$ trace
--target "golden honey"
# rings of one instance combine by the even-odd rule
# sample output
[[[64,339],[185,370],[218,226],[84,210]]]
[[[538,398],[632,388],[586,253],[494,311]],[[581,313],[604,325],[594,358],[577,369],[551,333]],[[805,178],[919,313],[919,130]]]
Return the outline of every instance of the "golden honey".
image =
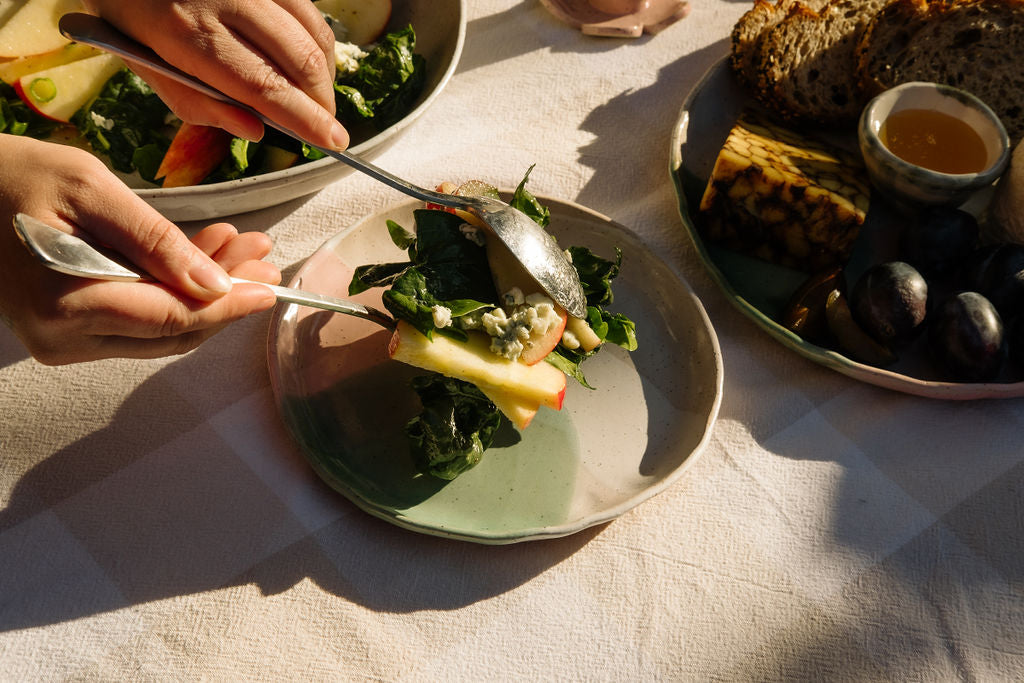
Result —
[[[948,114],[928,109],[905,109],[891,113],[882,125],[879,135],[883,143],[893,154],[910,163],[939,172],[950,174],[978,173],[987,167],[987,154],[984,142],[979,134],[965,122]]]

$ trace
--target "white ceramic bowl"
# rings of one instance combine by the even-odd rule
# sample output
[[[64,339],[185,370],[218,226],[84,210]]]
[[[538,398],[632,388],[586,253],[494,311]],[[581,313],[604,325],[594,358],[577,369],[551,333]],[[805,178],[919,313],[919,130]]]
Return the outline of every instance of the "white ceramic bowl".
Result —
[[[885,91],[870,101],[863,111],[858,124],[858,141],[871,181],[878,191],[898,206],[909,208],[931,205],[960,205],[981,189],[992,184],[1004,170],[1009,160],[1009,142],[1007,134],[997,115],[982,101],[968,92],[944,85],[924,82],[909,82]],[[943,173],[908,162],[892,153],[881,140],[880,132],[885,121],[892,113],[907,109],[927,109],[950,115],[968,124],[981,138],[985,147],[986,162],[984,170],[974,173]]]
[[[126,180],[136,187],[136,193],[168,218],[175,221],[202,220],[257,210],[282,203],[313,193],[355,171],[337,160],[325,158],[283,170],[220,183],[168,189],[153,188],[137,178]],[[424,90],[415,106],[403,119],[371,137],[363,139],[354,138],[349,151],[367,160],[372,160],[396,142],[401,135],[430,105],[443,89],[455,71],[463,47],[466,23],[465,0],[395,0],[388,30],[395,30],[411,24],[416,33],[416,52],[425,56],[428,72]]]

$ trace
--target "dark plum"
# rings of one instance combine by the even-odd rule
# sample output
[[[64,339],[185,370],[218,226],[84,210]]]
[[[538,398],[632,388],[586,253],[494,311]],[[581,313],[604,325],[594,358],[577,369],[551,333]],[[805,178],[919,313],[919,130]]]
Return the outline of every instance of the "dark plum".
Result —
[[[887,347],[877,342],[859,326],[853,318],[846,299],[842,292],[837,289],[831,292],[827,298],[825,311],[828,327],[841,351],[855,360],[871,365],[882,367],[892,364],[897,360],[897,356]]]
[[[900,243],[902,258],[927,277],[942,280],[953,275],[963,258],[975,248],[979,233],[978,221],[972,214],[955,208],[936,207],[923,210],[912,219],[903,230]]]
[[[1003,323],[995,307],[982,294],[967,291],[952,295],[933,311],[928,327],[928,345],[939,370],[952,379],[962,381],[985,381],[994,379],[999,373],[1007,356],[1007,345]]]
[[[888,346],[909,341],[920,328],[926,316],[928,291],[928,286],[923,276],[912,266],[904,262],[893,261],[876,265],[868,269],[858,280],[852,291],[850,305],[855,319],[861,327],[880,343]]]
[[[960,278],[960,284],[963,289],[978,292],[990,300],[1002,317],[1008,320],[1024,310],[1024,245],[1002,243],[983,247],[973,252],[966,260]]]

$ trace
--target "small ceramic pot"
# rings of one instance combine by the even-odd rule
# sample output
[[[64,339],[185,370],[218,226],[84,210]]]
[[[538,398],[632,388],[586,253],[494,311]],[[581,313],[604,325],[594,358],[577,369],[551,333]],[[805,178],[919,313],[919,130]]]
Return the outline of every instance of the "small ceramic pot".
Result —
[[[1006,168],[1010,152],[1008,136],[997,115],[982,101],[970,93],[945,85],[923,82],[910,82],[889,89],[871,100],[863,110],[858,126],[858,141],[871,182],[878,191],[899,207],[913,209],[931,205],[960,206],[979,190],[992,184]],[[969,173],[944,173],[905,161],[887,148],[880,136],[885,119],[896,112],[909,109],[924,109],[946,114],[964,122],[979,135],[984,146],[985,165],[981,171]]]

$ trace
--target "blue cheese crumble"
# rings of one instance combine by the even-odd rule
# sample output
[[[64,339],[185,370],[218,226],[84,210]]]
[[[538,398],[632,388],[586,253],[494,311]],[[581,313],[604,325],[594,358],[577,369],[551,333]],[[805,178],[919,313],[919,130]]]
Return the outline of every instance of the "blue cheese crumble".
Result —
[[[350,75],[359,69],[359,60],[366,57],[367,53],[363,51],[356,45],[351,43],[335,41],[334,52],[336,67],[336,76]]]
[[[483,314],[480,319],[483,330],[492,337],[489,349],[494,353],[511,361],[517,361],[527,346],[531,344],[531,340],[545,335],[552,327],[561,323],[561,319],[552,300],[542,294],[532,294],[524,297],[517,287],[502,296],[504,301],[519,302],[508,305],[508,312],[503,308],[496,308]]]

